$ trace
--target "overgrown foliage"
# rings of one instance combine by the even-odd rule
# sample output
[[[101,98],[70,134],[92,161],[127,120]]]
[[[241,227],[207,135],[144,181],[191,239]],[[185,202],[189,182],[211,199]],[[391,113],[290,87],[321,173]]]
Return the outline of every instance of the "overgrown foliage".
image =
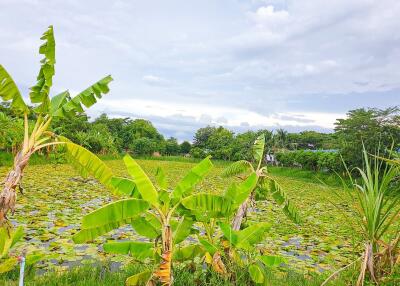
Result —
[[[335,131],[338,137],[340,145],[340,152],[349,168],[361,167],[363,163],[363,158],[362,153],[364,148],[368,153],[372,154],[377,151],[382,155],[389,155],[385,152],[391,149],[398,150],[400,147],[400,110],[397,106],[385,109],[360,109],[352,110],[347,113],[347,118],[343,119],[338,119],[336,123]]]

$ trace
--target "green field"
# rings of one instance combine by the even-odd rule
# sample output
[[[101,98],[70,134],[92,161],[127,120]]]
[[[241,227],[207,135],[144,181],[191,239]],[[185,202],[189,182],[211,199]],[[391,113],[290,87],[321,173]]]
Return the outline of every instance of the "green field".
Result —
[[[69,165],[61,164],[29,165],[23,181],[24,194],[19,194],[17,208],[12,220],[24,226],[26,231],[25,241],[15,249],[17,255],[24,250],[30,251],[39,250],[48,254],[45,261],[37,265],[37,272],[42,273],[49,270],[61,270],[94,263],[101,261],[109,263],[112,269],[123,268],[132,263],[128,256],[104,254],[100,244],[107,240],[121,240],[128,239],[132,232],[131,226],[127,226],[98,239],[91,244],[77,245],[72,242],[71,235],[78,231],[81,218],[87,213],[114,199],[110,192],[94,180],[81,178]],[[272,225],[270,234],[260,247],[265,254],[278,254],[286,257],[289,268],[303,274],[326,273],[345,265],[351,261],[356,248],[350,238],[354,237],[342,213],[336,209],[330,201],[337,202],[333,194],[334,188],[321,184],[311,183],[306,179],[296,178],[285,175],[274,175],[286,191],[299,210],[303,220],[302,225],[296,225],[289,221],[275,205],[267,201],[257,203],[248,221],[269,221]],[[139,164],[150,174],[154,174],[157,167],[162,167],[167,173],[169,182],[172,186],[195,164],[184,162],[175,162],[151,160],[138,160]],[[228,186],[230,180],[219,177],[224,165],[218,164],[208,176],[197,188],[213,192],[220,192]],[[121,160],[106,161],[117,175],[127,176]],[[0,176],[4,176],[9,168],[0,167]]]

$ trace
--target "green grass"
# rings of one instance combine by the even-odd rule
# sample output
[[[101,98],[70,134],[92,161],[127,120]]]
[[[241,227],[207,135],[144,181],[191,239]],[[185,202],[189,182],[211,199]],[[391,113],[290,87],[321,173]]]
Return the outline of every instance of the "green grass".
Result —
[[[25,274],[25,286],[115,286],[124,285],[126,278],[144,270],[146,266],[141,266],[136,264],[132,264],[125,268],[117,270],[112,268],[110,263],[95,263],[97,264],[78,267],[62,272],[50,271],[42,275],[35,275],[33,270]],[[201,265],[197,265],[196,269],[186,266],[174,268],[174,286],[250,286],[254,285],[245,269],[237,268],[230,277],[225,278],[208,269],[202,269]],[[268,272],[268,285],[275,286],[320,286],[322,282],[326,279],[327,275],[318,275],[314,274],[306,275],[291,271],[281,272]],[[335,278],[330,281],[326,286],[345,286],[354,285],[358,275],[358,269],[352,268],[342,272]],[[0,275],[0,285],[5,286],[18,286],[19,270],[16,269],[6,274]],[[393,274],[380,283],[381,286],[389,286],[400,285],[400,269],[397,268]],[[366,280],[364,285],[369,286],[376,285]]]
[[[144,270],[146,266],[141,266],[136,264],[132,264],[125,268],[117,270],[112,268],[110,263],[95,263],[97,264],[77,267],[64,272],[60,272],[50,271],[42,275],[34,275],[34,269],[25,275],[25,286],[32,286],[115,286],[124,285],[126,278]],[[174,269],[174,286],[250,286],[254,285],[245,269],[237,268],[230,277],[224,278],[212,271],[207,269],[202,269],[200,264],[194,269],[186,265]],[[327,275],[318,275],[314,274],[306,275],[291,271],[281,272],[268,272],[268,285],[275,286],[320,286],[322,282],[326,279]],[[335,278],[330,281],[326,286],[344,286],[355,285],[358,275],[358,270],[354,267],[346,271],[342,272]],[[6,274],[0,275],[0,285],[5,286],[18,286],[19,270],[17,269]],[[400,285],[400,269],[397,268],[393,274],[380,283],[381,286],[391,286]],[[369,286],[376,285],[366,280],[364,285]]]
[[[69,285],[80,286],[101,286],[124,285],[126,278],[143,270],[145,266],[132,265],[124,269],[116,271],[111,268],[109,264],[97,264],[93,266],[88,266],[78,267],[65,272],[59,273],[53,271],[40,276],[40,275],[35,276],[33,272],[28,273],[25,277],[25,286],[65,286]],[[217,285],[221,286],[248,285],[254,285],[245,269],[238,269],[234,271],[232,276],[225,278],[208,269],[201,270],[199,265],[195,271],[188,268],[190,267],[182,267],[174,270],[174,286],[181,286],[195,285],[200,286],[210,286]],[[299,273],[291,272],[280,274],[269,272],[268,277],[269,285],[278,286],[316,286],[322,283],[324,277],[315,276],[305,277]],[[0,276],[0,285],[9,286],[14,286],[18,285],[18,272],[16,270],[6,275]],[[343,282],[335,281],[333,285],[345,285]]]

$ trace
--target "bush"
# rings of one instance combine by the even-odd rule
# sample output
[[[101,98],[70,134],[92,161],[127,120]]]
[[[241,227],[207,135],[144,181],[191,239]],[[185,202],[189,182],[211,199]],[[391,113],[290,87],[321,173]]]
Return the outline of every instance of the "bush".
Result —
[[[340,154],[336,152],[310,151],[304,150],[295,151],[281,152],[276,153],[276,158],[280,165],[287,167],[292,167],[297,166],[308,170],[319,171],[339,172],[339,171],[343,170],[343,167],[341,159]]]
[[[201,148],[197,147],[192,147],[190,151],[191,156],[195,158],[202,158],[206,157],[206,153]]]
[[[293,167],[295,164],[295,156],[293,156],[293,152],[280,152],[276,153],[276,159],[281,165],[289,167]]]
[[[180,143],[180,153],[183,154],[189,154],[192,146],[191,145],[188,141],[184,141],[184,143],[183,141],[181,145]]]
[[[157,152],[157,143],[153,140],[145,137],[141,137],[143,138],[135,139],[129,147],[133,152],[136,155],[140,155],[138,156],[145,155],[152,155],[156,150]]]
[[[178,143],[176,138],[171,137],[165,141],[165,149],[164,153],[167,155],[175,155],[179,154],[180,150],[180,147]]]
[[[339,153],[333,153],[323,152],[319,155],[318,162],[318,169],[321,170],[326,170],[336,172],[343,170],[343,164]]]

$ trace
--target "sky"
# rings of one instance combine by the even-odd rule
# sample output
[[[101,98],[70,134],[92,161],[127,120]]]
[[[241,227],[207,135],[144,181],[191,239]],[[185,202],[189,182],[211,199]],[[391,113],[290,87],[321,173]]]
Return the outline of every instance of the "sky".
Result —
[[[347,110],[363,107],[384,108],[400,104],[400,1],[394,0],[369,1],[365,0],[303,1],[257,0],[182,0],[110,1],[68,0],[38,1],[0,0],[0,62],[10,73],[25,96],[29,94],[29,87],[34,85],[41,59],[38,50],[41,35],[49,25],[53,25],[56,39],[56,72],[52,95],[68,89],[74,95],[110,73],[115,80],[110,84],[111,91],[87,112],[93,118],[104,112],[111,117],[144,118],[150,120],[165,137],[173,136],[181,140],[191,140],[196,130],[207,125],[224,126],[236,132],[262,128],[274,129],[281,128],[294,132],[305,130],[332,132],[336,119],[345,117]]]

